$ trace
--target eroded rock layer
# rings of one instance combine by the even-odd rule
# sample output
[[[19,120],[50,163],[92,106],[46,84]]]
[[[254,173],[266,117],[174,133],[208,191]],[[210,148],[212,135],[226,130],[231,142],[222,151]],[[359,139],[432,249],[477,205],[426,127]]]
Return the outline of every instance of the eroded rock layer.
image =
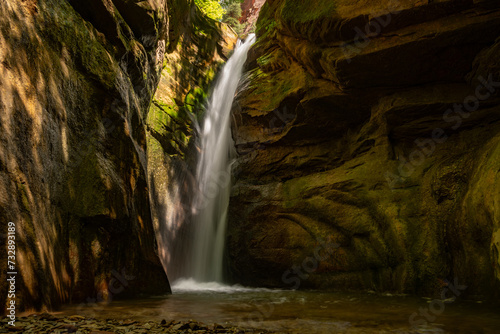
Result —
[[[242,11],[242,15],[240,19],[239,18],[240,23],[246,23],[247,25],[243,33],[247,34],[255,29],[256,22],[259,16],[260,11],[266,0],[244,0],[241,4]]]
[[[257,26],[258,41],[250,58],[247,87],[240,95],[234,113],[233,132],[239,156],[235,169],[235,180],[229,214],[229,266],[233,278],[244,284],[282,287],[345,288],[429,294],[440,293],[448,280],[456,279],[468,288],[463,293],[472,298],[495,297],[500,293],[500,69],[500,4],[496,1],[448,0],[438,1],[327,1],[269,0],[263,7]]]

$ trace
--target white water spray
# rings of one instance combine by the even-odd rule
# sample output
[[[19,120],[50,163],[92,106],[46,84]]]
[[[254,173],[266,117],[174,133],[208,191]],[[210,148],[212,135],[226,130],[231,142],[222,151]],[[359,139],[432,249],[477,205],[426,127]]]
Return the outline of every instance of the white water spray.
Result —
[[[234,146],[230,128],[230,114],[234,98],[246,59],[248,51],[255,40],[255,35],[250,35],[244,43],[239,42],[232,56],[224,66],[215,87],[208,106],[200,136],[200,154],[196,174],[197,191],[194,196],[192,211],[193,219],[193,231],[190,255],[191,259],[186,259],[184,276],[199,282],[221,282],[222,278],[227,214],[230,192],[231,166],[231,152]]]

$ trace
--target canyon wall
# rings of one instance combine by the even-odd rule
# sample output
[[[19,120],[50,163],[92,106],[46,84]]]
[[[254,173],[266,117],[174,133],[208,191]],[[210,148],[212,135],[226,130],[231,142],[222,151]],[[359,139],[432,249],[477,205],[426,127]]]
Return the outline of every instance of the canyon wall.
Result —
[[[240,19],[239,18],[240,23],[246,23],[247,25],[243,33],[245,35],[249,33],[255,29],[257,20],[259,16],[260,11],[266,0],[244,0],[241,4],[242,11],[242,15]]]
[[[84,2],[73,0],[6,0],[0,6],[0,222],[1,245],[7,247],[7,222],[14,222],[16,230],[16,308],[54,308],[66,302],[83,303],[81,307],[93,307],[96,302],[147,294],[170,293],[169,283],[158,257],[149,197],[146,123],[150,105],[160,79],[166,52],[177,48],[178,39],[171,35],[178,27],[187,25],[176,11],[176,6],[185,5],[185,1],[150,0],[146,1],[94,0]],[[0,273],[0,300],[7,301],[6,266]],[[2,265],[6,265],[7,252],[1,251]]]
[[[287,288],[354,289],[437,295],[451,282],[466,286],[465,298],[498,298],[500,291],[500,5],[497,1],[452,0],[432,1],[330,1],[268,0],[262,9],[257,26],[258,41],[249,55],[246,89],[240,92],[234,111],[233,134],[239,156],[234,168],[235,179],[229,212],[228,263],[232,279],[243,284]]]

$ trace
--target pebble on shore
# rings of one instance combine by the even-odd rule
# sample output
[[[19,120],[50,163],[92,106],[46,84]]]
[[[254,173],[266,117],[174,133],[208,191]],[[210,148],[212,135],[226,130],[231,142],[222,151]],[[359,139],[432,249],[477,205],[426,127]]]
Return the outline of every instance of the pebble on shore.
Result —
[[[187,333],[210,334],[214,333],[223,334],[242,334],[247,333],[258,334],[271,333],[266,331],[233,327],[225,327],[218,324],[208,325],[193,321],[182,322],[180,321],[148,321],[144,322],[131,320],[124,320],[104,319],[86,318],[78,315],[63,317],[59,317],[46,313],[41,314],[35,314],[25,317],[20,317],[16,319],[15,326],[8,325],[9,319],[5,317],[0,320],[0,333],[14,333],[39,334],[43,333],[54,334],[72,333],[79,334],[111,334],[134,333]]]

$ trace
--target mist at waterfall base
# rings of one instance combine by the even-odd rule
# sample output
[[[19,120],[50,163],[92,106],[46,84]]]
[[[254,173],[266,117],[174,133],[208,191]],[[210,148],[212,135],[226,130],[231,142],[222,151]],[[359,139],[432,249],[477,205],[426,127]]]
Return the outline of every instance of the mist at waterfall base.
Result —
[[[251,34],[244,42],[239,41],[232,55],[222,69],[215,84],[200,126],[194,121],[198,134],[197,139],[198,159],[194,176],[188,183],[192,195],[177,199],[177,203],[189,198],[190,202],[189,213],[183,205],[176,205],[166,221],[167,226],[163,233],[172,235],[170,242],[159,246],[168,248],[163,252],[169,255],[169,261],[163,261],[174,292],[191,290],[196,291],[232,290],[240,292],[240,287],[230,287],[222,284],[223,274],[223,263],[227,217],[231,183],[231,164],[234,157],[234,145],[231,134],[231,111],[233,102],[247,57],[248,50],[255,41],[255,35]],[[186,180],[180,180],[186,184]]]

